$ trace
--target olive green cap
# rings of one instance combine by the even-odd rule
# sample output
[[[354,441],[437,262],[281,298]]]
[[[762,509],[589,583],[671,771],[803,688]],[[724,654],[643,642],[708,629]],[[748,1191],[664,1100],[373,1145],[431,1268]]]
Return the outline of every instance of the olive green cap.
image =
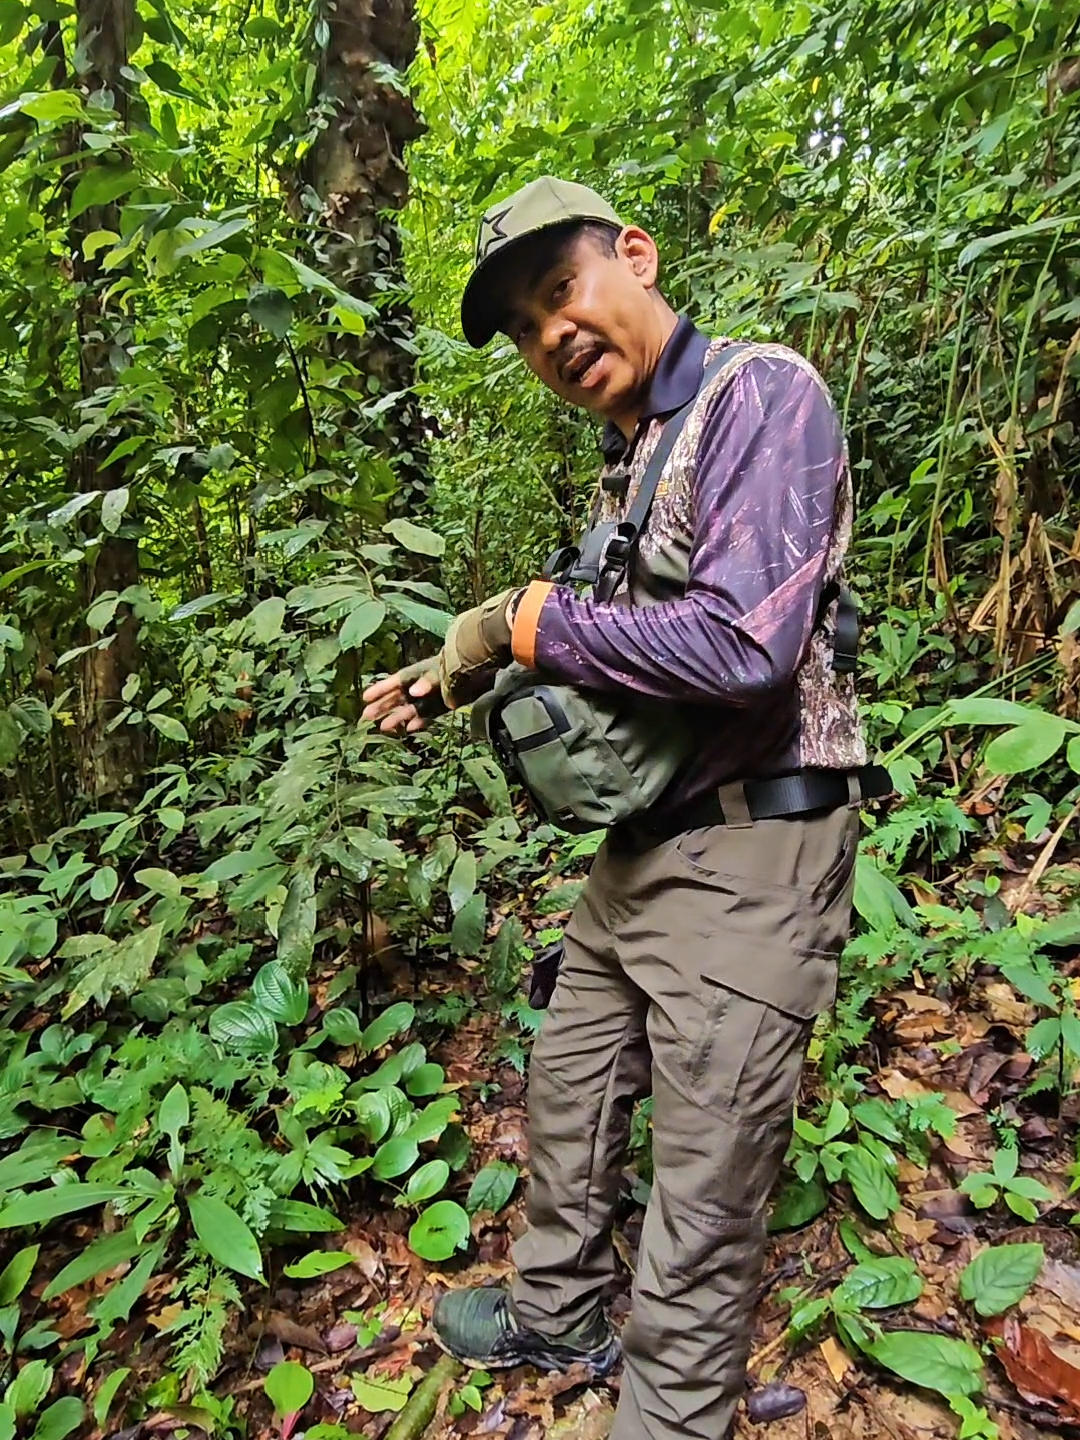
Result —
[[[484,346],[499,329],[501,296],[492,287],[493,262],[515,244],[543,230],[572,222],[598,221],[622,230],[624,225],[611,205],[595,191],[578,183],[545,176],[531,182],[506,199],[491,206],[482,217],[478,233],[473,271],[466,286],[461,303],[461,322],[465,337],[475,349]]]

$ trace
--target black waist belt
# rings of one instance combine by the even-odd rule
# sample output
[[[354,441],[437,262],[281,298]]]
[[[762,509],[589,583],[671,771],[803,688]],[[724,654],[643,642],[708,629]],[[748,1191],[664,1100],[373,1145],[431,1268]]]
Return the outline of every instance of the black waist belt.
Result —
[[[849,778],[855,778],[859,799],[865,800],[886,795],[894,789],[889,772],[882,766],[871,764],[852,772],[808,769],[790,775],[746,782],[743,789],[751,821],[832,811],[847,805],[850,798]],[[728,823],[718,795],[705,795],[677,809],[654,817],[646,812],[613,826],[608,836],[618,848],[647,849],[693,829]]]

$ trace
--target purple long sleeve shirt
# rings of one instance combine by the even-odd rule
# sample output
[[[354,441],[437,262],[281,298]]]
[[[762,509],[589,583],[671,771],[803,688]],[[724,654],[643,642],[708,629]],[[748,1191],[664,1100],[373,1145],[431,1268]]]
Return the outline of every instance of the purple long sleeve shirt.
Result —
[[[786,773],[804,766],[847,769],[866,760],[850,678],[832,670],[832,613],[819,623],[824,586],[839,576],[850,532],[851,489],[843,437],[828,391],[808,361],[782,346],[754,344],[734,365],[733,374],[703,388],[662,476],[629,586],[608,603],[579,598],[567,587],[530,587],[514,627],[515,655],[556,680],[603,692],[629,692],[678,705],[701,739],[694,762],[674,784],[669,804],[688,799],[726,781]],[[697,392],[704,364],[722,350],[682,319],[662,354],[637,431],[625,455],[611,426],[605,434],[603,484],[629,469],[625,500],[605,496],[602,519],[625,515],[667,417]]]

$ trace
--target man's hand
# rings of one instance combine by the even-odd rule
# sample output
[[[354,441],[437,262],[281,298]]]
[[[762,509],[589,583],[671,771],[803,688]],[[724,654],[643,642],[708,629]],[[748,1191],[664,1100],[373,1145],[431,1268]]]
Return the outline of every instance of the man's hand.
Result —
[[[361,719],[380,722],[379,729],[387,734],[415,733],[425,729],[428,720],[444,710],[440,689],[440,656],[435,656],[421,661],[369,686],[362,695],[366,704]]]
[[[516,588],[501,593],[457,617],[448,628],[440,658],[440,679],[443,698],[450,709],[473,702],[491,689],[498,671],[511,661],[511,633],[513,606],[520,591]]]

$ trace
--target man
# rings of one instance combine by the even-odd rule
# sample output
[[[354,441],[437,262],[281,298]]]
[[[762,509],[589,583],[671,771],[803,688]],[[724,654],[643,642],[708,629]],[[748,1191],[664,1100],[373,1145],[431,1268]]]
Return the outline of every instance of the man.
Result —
[[[432,1322],[442,1345],[461,1359],[488,1367],[530,1363],[549,1370],[584,1361],[602,1375],[616,1363],[619,1348],[602,1306],[617,1269],[610,1235],[634,1099],[652,1090],[655,1179],[643,1226],[630,1315],[621,1337],[624,1369],[612,1440],[719,1440],[730,1431],[742,1388],[763,1255],[767,1199],[785,1150],[813,1017],[833,1002],[838,955],[848,932],[864,749],[850,676],[836,660],[839,579],[850,532],[851,492],[841,431],[825,387],[808,362],[779,345],[745,345],[719,379],[701,380],[727,342],[709,342],[661,296],[656,243],[586,187],[544,177],[487,212],[461,310],[464,335],[477,348],[503,330],[541,381],[563,399],[606,420],[599,509],[604,519],[624,515],[668,418],[693,401],[663,474],[629,579],[607,604],[540,580],[459,616],[448,633],[438,675],[401,673],[369,688],[366,715],[391,732],[423,727],[416,702],[439,688],[451,707],[477,698],[511,656],[556,683],[669,703],[696,736],[693,756],[651,812],[616,826],[602,845],[565,935],[564,966],[530,1063],[528,1231],[516,1245],[514,1287],[455,1290],[442,1297]]]

